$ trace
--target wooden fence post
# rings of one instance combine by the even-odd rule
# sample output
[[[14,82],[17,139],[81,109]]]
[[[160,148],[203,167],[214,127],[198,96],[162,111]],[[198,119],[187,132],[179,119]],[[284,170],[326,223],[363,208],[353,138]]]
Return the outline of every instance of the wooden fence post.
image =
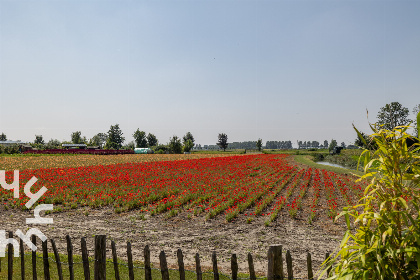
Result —
[[[130,280],[134,280],[134,276],[133,263],[132,256],[131,243],[129,242],[127,242],[127,255],[128,261],[129,277]]]
[[[161,272],[162,276],[162,280],[169,280],[169,273],[167,265],[166,256],[164,251],[161,251],[160,256],[159,254],[160,264]]]
[[[88,255],[87,247],[85,238],[83,237],[81,240],[82,261],[83,262],[84,276],[85,280],[90,280],[90,271]]]
[[[256,280],[256,276],[254,267],[253,260],[251,253],[248,253],[248,263],[250,276],[250,280]]]
[[[216,253],[214,250],[212,254],[213,271],[214,276],[214,280],[219,280],[219,274],[217,264],[217,258]]]
[[[311,255],[308,251],[307,256],[307,262],[308,278],[309,280],[313,280],[313,275],[312,264]]]
[[[113,258],[114,270],[115,274],[115,278],[116,280],[120,280],[119,272],[118,259],[117,260],[116,246],[114,241],[111,241],[112,254]]]
[[[48,255],[48,245],[47,240],[43,241],[42,242],[43,257],[44,273],[44,280],[50,280],[49,260]]]
[[[185,280],[185,271],[183,258],[183,254],[181,249],[178,249],[177,252],[178,265],[179,269],[180,280]]]
[[[69,235],[66,235],[67,248],[68,258],[69,272],[70,276],[70,280],[74,280],[74,270],[73,251],[73,247],[71,241],[71,239]]]
[[[330,265],[327,270],[327,276],[330,276],[331,271],[332,267]],[[326,260],[328,260],[330,256],[329,252],[327,252],[326,255]]]
[[[289,250],[287,250],[286,257],[287,270],[288,276],[288,280],[293,280],[293,271],[292,258]]]
[[[195,256],[196,266],[196,270],[197,280],[202,280],[202,274],[199,255],[197,252]]]
[[[268,266],[267,279],[269,280],[280,279],[284,279],[283,269],[282,250],[282,246],[280,245],[272,245],[269,247],[268,254]]]
[[[145,273],[145,280],[152,280],[151,272],[150,257],[150,250],[148,245],[146,245],[144,249],[144,255]]]
[[[21,265],[21,279],[24,280],[25,280],[25,264],[24,255],[25,257],[24,250],[23,241],[24,240],[20,239],[20,249]]]
[[[52,245],[55,258],[56,263],[57,265],[57,269],[59,280],[63,280],[62,268],[59,254],[54,240],[52,239],[50,239],[50,241]]]
[[[238,273],[238,269],[237,258],[236,254],[232,254],[231,261],[232,280],[237,280]]]
[[[106,235],[96,235],[95,238],[95,256],[94,275],[94,279],[97,280],[106,280]]]
[[[12,280],[13,276],[13,243],[9,243],[8,246],[8,279],[11,280]],[[13,234],[12,231],[9,231],[8,234],[8,239],[13,238]]]
[[[33,280],[37,280],[37,264],[36,266],[37,258],[36,251],[32,251],[32,273],[33,277],[32,278]],[[31,237],[31,241],[36,247],[36,235],[32,235]]]

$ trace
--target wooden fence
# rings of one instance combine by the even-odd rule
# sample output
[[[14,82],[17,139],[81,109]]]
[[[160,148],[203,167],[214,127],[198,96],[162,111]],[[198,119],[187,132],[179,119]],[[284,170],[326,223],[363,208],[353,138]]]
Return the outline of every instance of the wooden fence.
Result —
[[[106,235],[96,235],[94,242],[94,259],[89,260],[88,252],[85,238],[81,238],[81,246],[83,270],[83,279],[87,280],[91,280],[91,276],[90,263],[94,261],[93,280],[106,280],[106,266],[107,262],[113,262],[115,280],[120,280],[119,265],[116,250],[116,245],[114,241],[111,242],[112,257],[112,261],[107,261],[106,256]],[[286,256],[286,264],[287,278],[283,268],[283,257],[281,245],[270,245],[268,252],[268,268],[266,277],[268,280],[285,279],[296,279],[293,275],[293,267],[291,253],[287,250]],[[73,253],[73,248],[70,236],[66,235],[68,263],[64,263],[60,261],[60,257],[54,240],[50,238],[50,241],[53,251],[57,268],[58,279],[63,280],[63,264],[68,265],[70,280],[75,280]],[[38,258],[35,251],[30,254],[32,258],[32,280],[38,280],[37,272],[39,268],[44,270],[44,280],[51,280],[50,267],[50,259],[48,256],[48,240],[42,242],[42,256],[43,262],[42,267],[38,268],[36,259]],[[152,280],[152,269],[150,259],[150,250],[148,244],[144,249],[144,280]],[[13,244],[7,244],[7,270],[8,280],[13,280]],[[160,269],[162,280],[169,280],[169,271],[167,262],[165,252],[161,251],[159,255],[160,265]],[[129,279],[135,280],[131,243],[127,242],[127,263]],[[179,277],[180,280],[185,280],[185,270],[182,250],[178,249],[177,254]],[[231,275],[227,277],[233,280],[238,280],[238,266],[236,253],[231,255]],[[20,239],[20,259],[21,279],[25,280],[25,260],[24,243]],[[248,279],[255,280],[262,277],[257,277],[254,268],[253,257],[249,252],[247,258],[248,261],[249,275]],[[216,252],[212,252],[212,272],[214,280],[220,280],[220,274],[218,269]],[[195,256],[195,274],[197,280],[203,280],[203,272],[200,263],[200,257],[198,253]],[[307,279],[314,279],[313,271],[312,267],[311,254],[307,252]],[[31,236],[32,243],[36,245],[36,236]],[[12,232],[9,232],[9,238],[13,238]],[[1,271],[1,257],[0,259],[0,273]],[[326,253],[326,259],[330,255]],[[327,273],[329,276],[331,268]]]

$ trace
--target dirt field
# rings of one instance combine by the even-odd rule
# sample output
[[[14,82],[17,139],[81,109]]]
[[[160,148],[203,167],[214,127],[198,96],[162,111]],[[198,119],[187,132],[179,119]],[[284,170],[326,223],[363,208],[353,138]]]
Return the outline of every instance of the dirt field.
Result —
[[[93,256],[93,235],[106,234],[108,238],[108,248],[107,257],[111,258],[110,243],[111,238],[116,242],[119,257],[126,259],[126,241],[132,241],[134,259],[139,261],[143,260],[143,249],[145,245],[150,245],[152,261],[158,268],[159,264],[158,254],[164,249],[168,257],[168,263],[176,269],[176,251],[179,247],[183,250],[186,268],[195,269],[194,255],[198,252],[201,257],[201,263],[203,267],[210,269],[211,265],[211,252],[217,251],[219,268],[223,273],[230,273],[230,257],[232,253],[237,253],[240,272],[247,273],[247,253],[251,252],[254,259],[256,271],[260,274],[265,274],[267,270],[267,252],[270,244],[281,244],[285,253],[290,250],[293,260],[295,277],[306,277],[306,253],[311,252],[315,271],[323,260],[326,252],[330,252],[339,244],[344,230],[330,221],[309,225],[306,220],[291,219],[287,213],[283,213],[272,226],[265,227],[263,217],[256,218],[252,224],[247,224],[243,216],[228,224],[223,216],[205,222],[204,216],[188,218],[184,212],[179,216],[169,219],[164,215],[150,217],[137,211],[120,214],[115,214],[112,208],[103,208],[95,210],[88,209],[88,215],[81,209],[68,212],[55,213],[47,216],[54,218],[54,224],[37,227],[49,238],[53,238],[58,244],[59,252],[66,253],[65,235],[69,234],[72,238],[76,253],[81,255],[80,246],[80,237],[87,237],[90,256]],[[0,212],[1,228],[15,232],[18,228],[25,232],[28,228],[24,219],[30,217],[31,212],[18,212],[10,210]]]

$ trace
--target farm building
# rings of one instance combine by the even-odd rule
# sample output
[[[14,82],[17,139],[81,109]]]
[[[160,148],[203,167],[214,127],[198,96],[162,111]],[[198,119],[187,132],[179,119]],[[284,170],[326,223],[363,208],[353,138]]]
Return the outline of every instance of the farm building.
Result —
[[[134,151],[135,154],[150,154],[154,153],[152,149],[148,148],[135,148]]]
[[[28,144],[19,140],[15,141],[9,140],[5,140],[7,141],[0,141],[0,145],[6,147],[15,145],[19,146],[19,150],[22,152],[31,150],[34,148]]]
[[[85,144],[62,144],[62,147],[66,149],[75,149],[77,148],[82,149],[86,149],[87,147],[87,145]]]

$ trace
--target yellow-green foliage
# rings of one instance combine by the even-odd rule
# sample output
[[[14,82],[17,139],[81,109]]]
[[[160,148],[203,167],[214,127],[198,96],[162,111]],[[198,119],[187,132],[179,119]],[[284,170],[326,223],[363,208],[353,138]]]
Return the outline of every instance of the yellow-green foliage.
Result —
[[[325,269],[323,274],[332,266],[331,274],[329,279],[420,279],[420,223],[419,212],[420,162],[419,143],[407,148],[407,138],[414,138],[407,133],[408,127],[396,127],[392,131],[373,125],[371,127],[374,133],[372,134],[379,149],[375,151],[364,150],[358,162],[364,164],[364,174],[361,179],[369,180],[370,184],[366,188],[359,205],[345,208],[338,218],[344,215],[348,229],[344,236],[338,252],[323,264]],[[353,230],[350,223],[354,225]]]

